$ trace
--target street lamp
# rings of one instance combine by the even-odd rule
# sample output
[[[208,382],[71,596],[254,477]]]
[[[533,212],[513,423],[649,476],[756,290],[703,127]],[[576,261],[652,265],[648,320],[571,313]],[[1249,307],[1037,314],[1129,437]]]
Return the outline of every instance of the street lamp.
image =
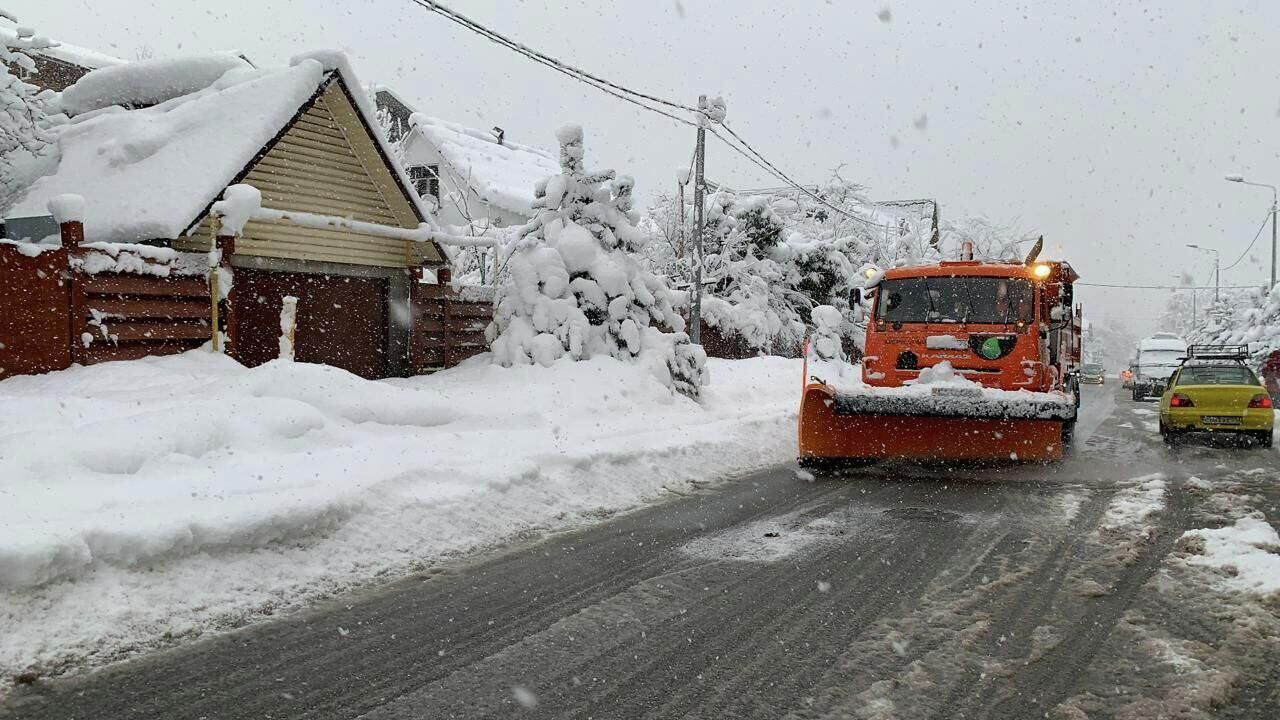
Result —
[[[1219,303],[1220,295],[1220,254],[1217,249],[1204,247],[1194,244],[1187,244],[1187,247],[1207,252],[1212,252],[1215,256],[1215,304]]]
[[[1277,244],[1277,188],[1273,185],[1248,181],[1241,174],[1229,174],[1224,177],[1227,181],[1271,189],[1273,196],[1273,202],[1271,207],[1272,225],[1272,243],[1271,262],[1270,283],[1269,288],[1274,288],[1277,281],[1277,262],[1276,258]]]

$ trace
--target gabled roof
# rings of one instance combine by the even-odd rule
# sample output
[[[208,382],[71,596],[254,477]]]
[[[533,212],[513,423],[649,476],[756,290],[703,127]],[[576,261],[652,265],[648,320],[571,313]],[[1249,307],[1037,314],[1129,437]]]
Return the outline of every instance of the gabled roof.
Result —
[[[295,57],[288,68],[258,69],[245,65],[229,70],[205,88],[137,110],[111,106],[85,112],[57,129],[61,158],[56,172],[37,181],[9,215],[15,217],[46,215],[49,199],[70,192],[85,199],[85,235],[93,241],[134,242],[156,239],[175,239],[192,229],[227,186],[239,180],[260,155],[331,82],[341,83],[392,169],[420,223],[427,217],[402,169],[394,162],[363,94],[348,65],[339,53]]]
[[[431,144],[449,166],[447,170],[472,189],[481,200],[496,207],[526,216],[531,214],[535,183],[561,172],[556,153],[537,147],[516,143],[503,138],[501,142],[494,132],[474,129],[418,113],[400,96],[388,88],[380,87],[374,92],[379,108],[388,111],[395,122],[392,127],[406,126]]]

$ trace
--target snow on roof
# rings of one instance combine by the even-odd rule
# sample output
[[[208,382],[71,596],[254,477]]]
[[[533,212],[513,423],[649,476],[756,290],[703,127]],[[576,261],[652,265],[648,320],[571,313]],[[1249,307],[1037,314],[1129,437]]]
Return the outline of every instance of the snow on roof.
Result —
[[[109,107],[77,117],[57,129],[61,159],[56,172],[37,181],[9,215],[13,218],[48,214],[48,200],[65,193],[76,193],[85,199],[85,235],[93,241],[128,242],[178,237],[314,94],[326,74],[320,62],[304,61],[288,68],[267,70],[235,69],[202,90],[136,111]]]
[[[114,105],[129,105],[140,106],[153,105],[207,88],[229,71],[235,69],[248,69],[253,66],[234,54],[220,53],[185,57],[148,60],[111,66],[92,71],[62,92],[62,109],[70,117]]]
[[[35,49],[22,49],[21,51],[28,54],[38,54],[85,68],[95,69],[127,63],[123,59],[85,48],[56,41],[52,41],[53,47],[39,47]],[[22,44],[18,42],[16,28],[8,25],[0,25],[0,41],[21,48]]]
[[[531,214],[535,183],[561,172],[557,156],[549,151],[504,140],[501,144],[493,133],[473,129],[417,113],[410,116],[410,125],[421,133],[440,153],[452,170],[470,186],[483,201],[500,208],[523,215]]]

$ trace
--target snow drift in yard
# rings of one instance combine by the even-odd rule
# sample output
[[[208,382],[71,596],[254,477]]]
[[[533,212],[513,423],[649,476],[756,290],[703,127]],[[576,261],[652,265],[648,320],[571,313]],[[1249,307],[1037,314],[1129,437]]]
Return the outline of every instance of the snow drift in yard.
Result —
[[[85,367],[0,381],[0,596],[0,676],[37,664],[53,667],[231,623],[261,612],[297,606],[307,599],[499,541],[529,529],[573,526],[598,519],[600,512],[628,508],[699,481],[784,462],[794,456],[795,378],[799,362],[774,358],[712,362],[717,377],[698,403],[673,393],[640,367],[607,359],[505,369],[482,360],[427,377],[373,383],[332,367],[277,361],[249,370],[220,355],[196,351],[178,356]]]

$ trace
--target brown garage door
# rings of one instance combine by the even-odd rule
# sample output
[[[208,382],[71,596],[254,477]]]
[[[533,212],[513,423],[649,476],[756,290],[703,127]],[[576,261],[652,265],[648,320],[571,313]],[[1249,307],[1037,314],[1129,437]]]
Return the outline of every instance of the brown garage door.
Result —
[[[332,365],[368,378],[387,377],[386,344],[386,281],[382,279],[354,278],[314,274],[289,273],[236,268],[234,281],[236,334],[233,350],[237,359],[251,367],[278,357],[279,319],[283,296],[291,295],[298,298],[295,356],[298,361]]]

